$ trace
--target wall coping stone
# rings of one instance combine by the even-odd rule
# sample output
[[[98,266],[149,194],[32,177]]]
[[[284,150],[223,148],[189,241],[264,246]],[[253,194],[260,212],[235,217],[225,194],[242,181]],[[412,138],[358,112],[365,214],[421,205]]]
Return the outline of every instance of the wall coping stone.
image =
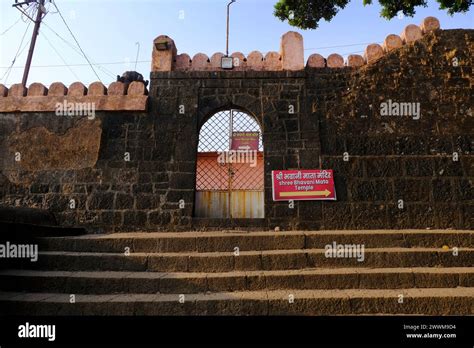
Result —
[[[151,72],[150,77],[152,79],[240,79],[265,78],[269,79],[282,78],[305,78],[305,70],[293,71],[255,71],[251,70],[243,71],[226,71],[222,70],[220,71],[159,71]]]
[[[49,112],[56,111],[56,105],[65,101],[69,103],[93,103],[96,111],[146,111],[147,107],[148,92],[142,82],[133,82],[130,84],[123,84],[120,82],[114,82],[108,87],[112,95],[108,95],[108,89],[100,82],[94,82],[90,84],[88,89],[84,84],[77,82],[72,83],[68,89],[61,82],[56,82],[51,85],[49,89],[40,83],[32,83],[28,88],[24,88],[19,84],[14,85],[9,89],[5,86],[0,84],[0,113],[21,112]]]

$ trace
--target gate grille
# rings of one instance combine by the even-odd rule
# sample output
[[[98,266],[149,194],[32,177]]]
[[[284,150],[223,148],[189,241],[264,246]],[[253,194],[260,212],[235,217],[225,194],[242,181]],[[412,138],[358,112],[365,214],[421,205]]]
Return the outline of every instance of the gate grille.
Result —
[[[241,111],[235,110],[227,110],[216,113],[201,128],[199,136],[196,190],[201,191],[234,191],[238,190],[253,191],[263,191],[264,187],[263,154],[263,148],[262,133],[259,125],[253,117]],[[231,140],[233,132],[258,132],[259,136],[258,152],[248,159],[255,160],[255,166],[251,168],[250,163],[219,163],[218,159],[231,149]]]
[[[243,112],[235,110],[226,110],[214,114],[202,127],[200,131],[199,138],[198,152],[212,152],[227,151],[229,150],[231,133],[229,129],[232,124],[232,132],[259,132],[259,151],[263,152],[263,148],[262,133],[259,125],[253,117]]]

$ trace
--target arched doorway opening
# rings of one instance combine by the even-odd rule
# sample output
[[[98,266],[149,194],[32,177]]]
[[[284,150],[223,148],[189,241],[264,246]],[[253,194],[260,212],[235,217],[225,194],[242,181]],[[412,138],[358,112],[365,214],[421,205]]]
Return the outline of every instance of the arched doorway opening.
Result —
[[[262,131],[260,125],[254,117],[243,111],[234,109],[228,109],[214,114],[204,123],[200,130],[197,157],[196,184],[195,216],[202,218],[264,218],[264,169]]]

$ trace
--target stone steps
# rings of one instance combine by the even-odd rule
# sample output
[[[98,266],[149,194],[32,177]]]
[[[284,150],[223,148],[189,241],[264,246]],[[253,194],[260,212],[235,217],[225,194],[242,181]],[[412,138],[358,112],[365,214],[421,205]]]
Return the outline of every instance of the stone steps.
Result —
[[[0,304],[3,313],[49,315],[276,315],[422,314],[431,315],[453,315],[474,314],[474,235],[473,231],[435,230],[368,231],[248,232],[234,230],[217,232],[151,233],[125,233],[68,237],[38,238],[40,254],[37,262],[17,259],[8,259],[10,270],[0,271]],[[325,257],[325,246],[334,243],[364,245],[363,261],[359,261],[357,253],[351,257]],[[69,303],[71,293],[75,295],[76,304]],[[296,301],[290,304],[288,295],[294,295]],[[178,303],[181,295],[185,295],[185,303]],[[404,303],[399,303],[399,294],[404,295]]]
[[[474,288],[453,288],[393,289],[373,289],[323,290],[298,290],[223,292],[204,294],[189,294],[182,296],[174,294],[75,295],[75,303],[70,303],[70,294],[43,293],[39,294],[10,292],[0,293],[0,304],[3,315],[118,315],[122,316],[141,315],[257,315],[341,315],[374,314],[467,315],[474,313]],[[291,295],[295,301],[290,303]]]
[[[23,260],[12,262],[12,268],[60,270],[71,271],[141,271],[164,272],[221,272],[267,270],[282,270],[329,267],[457,267],[472,266],[474,258],[474,248],[459,248],[457,257],[451,250],[444,250],[440,248],[378,248],[376,249],[365,249],[364,260],[360,263],[356,257],[346,258],[326,258],[324,249],[305,249],[250,251],[241,251],[238,257],[233,252],[193,253],[133,253],[128,256],[122,253],[66,252],[58,251],[40,252],[38,262],[32,262]]]
[[[262,271],[211,273],[201,273],[181,272],[171,273],[149,272],[77,272],[16,270],[0,271],[0,291],[20,292],[18,291],[75,294],[121,294],[132,293],[155,294],[190,294],[194,293],[298,289],[390,289],[474,287],[474,267],[446,268],[419,268],[362,268],[316,269],[273,271]]]
[[[231,231],[225,232],[189,232],[167,233],[118,233],[107,235],[88,235],[77,237],[58,237],[42,239],[40,245],[42,250],[57,251],[78,251],[122,253],[127,247],[132,252],[218,252],[233,251],[236,246],[241,250],[271,250],[313,248],[323,248],[328,244],[335,242],[339,244],[364,244],[366,248],[399,247],[435,247],[440,248],[445,245],[452,247],[469,247],[474,245],[474,235],[472,231],[436,230],[376,230],[372,231],[322,231],[262,232]]]

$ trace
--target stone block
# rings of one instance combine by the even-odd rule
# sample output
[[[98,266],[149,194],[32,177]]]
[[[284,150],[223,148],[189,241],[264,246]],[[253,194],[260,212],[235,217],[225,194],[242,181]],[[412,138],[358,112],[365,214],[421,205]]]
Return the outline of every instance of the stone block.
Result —
[[[421,28],[413,24],[410,24],[405,27],[400,36],[403,42],[404,43],[410,43],[415,41],[421,38],[422,37],[422,33]]]
[[[48,90],[43,84],[39,83],[32,83],[29,87],[28,89],[27,96],[45,96],[48,94]]]
[[[385,227],[387,223],[386,210],[386,204],[368,203],[366,204],[355,204],[353,207],[353,219],[354,227],[358,229],[380,229]],[[376,190],[383,186],[381,184],[379,187],[375,187]],[[378,191],[373,193],[378,194]]]
[[[59,82],[55,82],[50,85],[48,93],[48,96],[64,96],[68,94],[68,89],[63,83]]]
[[[309,220],[318,221],[322,220],[322,206],[320,202],[314,201],[301,201],[298,205],[298,216],[303,220]],[[338,194],[338,199],[340,199],[339,195]]]
[[[401,162],[399,159],[381,158],[372,158],[365,161],[366,166],[367,176],[372,177],[398,177],[402,176]]]
[[[126,86],[123,82],[117,81],[111,83],[108,88],[108,95],[111,96],[122,96],[126,94]]]
[[[430,201],[430,188],[429,181],[422,179],[423,180],[403,179],[397,179],[394,183],[394,196],[396,201],[401,199],[405,202],[410,201]]]
[[[71,84],[68,89],[68,96],[75,97],[83,96],[87,95],[87,88],[80,82],[75,82]]]
[[[206,55],[202,53],[197,53],[192,59],[191,67],[192,65],[192,70],[197,71],[201,71],[208,70],[210,67],[210,61],[207,55]]]
[[[146,212],[142,211],[125,211],[124,214],[123,224],[126,226],[135,228],[140,229],[146,226],[147,220],[147,216]]]
[[[348,56],[347,61],[347,65],[351,67],[359,67],[364,65],[365,64],[365,60],[364,59],[361,55],[356,55],[352,54]]]
[[[210,69],[215,70],[213,71],[221,70],[221,61],[223,56],[224,58],[224,54],[220,52],[217,52],[213,54],[210,59]]]
[[[392,199],[393,195],[391,183],[384,180],[372,180],[370,181],[359,181],[353,182],[350,189],[351,193],[351,197],[353,201],[365,201],[369,202],[378,201],[383,201]]]
[[[134,203],[134,198],[132,195],[119,193],[116,195],[115,202],[115,209],[118,210],[124,210],[133,209]]]
[[[263,70],[264,66],[264,59],[262,54],[258,51],[253,51],[248,55],[247,62],[247,67],[252,70],[260,71]]]
[[[420,229],[429,228],[434,228],[436,224],[436,216],[435,211],[433,206],[429,204],[408,204],[407,207],[407,211],[410,216],[411,222],[411,228],[422,228]]]
[[[265,57],[264,62],[264,70],[267,71],[277,71],[282,70],[282,59],[279,53],[277,52],[268,52]]]
[[[427,17],[422,21],[421,26],[420,25],[423,34],[425,34],[435,30],[440,29],[440,23],[438,19],[434,17],[430,16],[428,17]]]
[[[189,55],[185,53],[184,53],[176,56],[175,63],[175,69],[178,70],[189,70],[191,67],[191,59]]]
[[[26,96],[27,92],[27,89],[21,84],[13,84],[10,88],[8,92],[8,96],[11,97],[11,96],[16,97],[22,97]]]
[[[99,81],[98,81],[90,84],[88,90],[88,95],[101,96],[107,95],[107,88]]]
[[[290,31],[283,35],[281,39],[280,52],[282,59],[282,70],[288,70],[295,71],[304,69],[304,48],[303,39],[302,35],[296,32]]]
[[[411,227],[410,216],[406,209],[399,209],[398,204],[388,204],[387,208],[388,224],[387,228],[400,229],[408,229]]]
[[[403,43],[402,39],[397,35],[393,34],[389,34],[385,39],[383,44],[383,48],[385,52],[389,52],[400,47],[402,47]]]
[[[114,200],[115,194],[112,192],[98,192],[93,194],[89,197],[88,204],[88,208],[91,210],[110,210],[114,209]]]
[[[456,198],[453,191],[451,181],[450,179],[436,179],[432,181],[433,197],[434,201],[445,202],[449,202],[454,201],[457,199]]]
[[[231,56],[233,59],[234,70],[245,70],[245,69],[247,65],[247,59],[246,59],[244,54],[240,52],[235,52],[231,54]]]
[[[371,44],[366,47],[364,55],[365,59],[367,62],[369,64],[374,62],[381,58],[384,54],[383,49],[379,44]]]
[[[474,201],[474,181],[466,178],[464,180],[464,178],[459,180],[455,180],[456,184],[455,188],[457,195],[458,199],[462,201]]]
[[[327,67],[334,68],[340,68],[344,67],[344,60],[342,56],[338,54],[330,54],[327,59]]]
[[[127,95],[132,96],[139,96],[146,95],[147,93],[146,89],[145,84],[139,81],[134,81],[128,86]]]
[[[312,54],[308,57],[307,66],[307,67],[316,68],[323,68],[326,66],[326,62],[324,57],[319,54]]]
[[[174,41],[166,35],[163,35],[156,37],[153,43],[151,71],[172,71],[174,67],[174,61],[177,54],[177,50]]]

